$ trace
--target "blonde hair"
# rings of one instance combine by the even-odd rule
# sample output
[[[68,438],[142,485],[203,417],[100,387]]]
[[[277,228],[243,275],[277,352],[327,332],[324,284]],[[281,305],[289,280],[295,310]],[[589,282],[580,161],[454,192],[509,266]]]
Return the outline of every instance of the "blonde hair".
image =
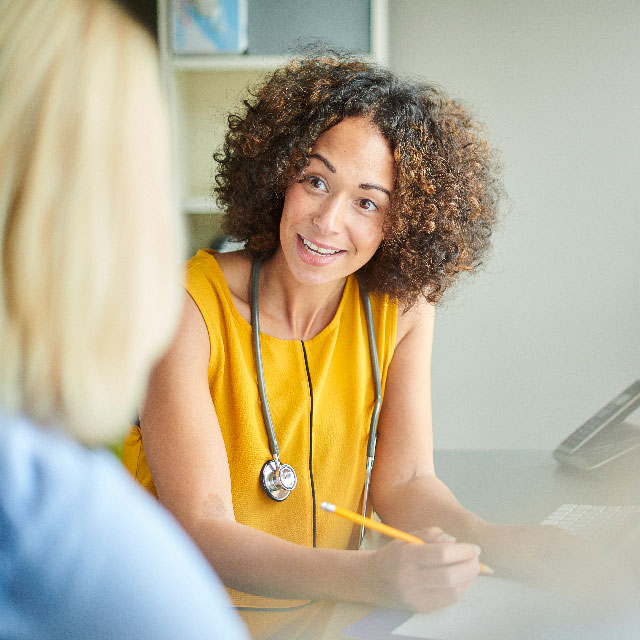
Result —
[[[43,424],[55,424],[88,443],[116,437],[134,414],[150,369],[173,331],[179,310],[183,231],[172,197],[167,119],[162,100],[156,52],[150,38],[122,11],[106,0],[0,0],[0,276],[0,406]]]

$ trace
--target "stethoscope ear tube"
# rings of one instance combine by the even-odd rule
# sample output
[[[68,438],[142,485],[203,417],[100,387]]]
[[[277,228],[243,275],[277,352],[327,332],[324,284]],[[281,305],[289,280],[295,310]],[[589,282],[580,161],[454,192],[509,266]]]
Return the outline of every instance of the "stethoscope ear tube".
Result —
[[[377,435],[377,427],[382,401],[381,380],[376,339],[370,300],[369,296],[364,287],[359,277],[358,279],[361,297],[364,307],[368,333],[370,357],[374,379],[375,406],[373,410],[370,424],[365,475],[365,483],[363,497],[363,508],[362,515],[366,517],[367,513],[368,501],[371,477],[375,454]],[[365,527],[361,525],[359,544],[362,545],[365,533]]]
[[[281,463],[279,459],[279,449],[267,398],[262,359],[260,336],[259,313],[259,276],[261,264],[261,260],[257,259],[253,262],[251,278],[251,307],[252,333],[258,386],[263,416],[273,460],[267,462],[263,465],[260,476],[261,485],[268,496],[276,501],[283,501],[297,485],[297,477],[293,468],[289,465]]]
[[[261,406],[271,453],[277,461],[279,454],[279,449],[273,425],[273,423],[266,394],[266,387],[264,377],[260,338],[259,313],[259,276],[261,264],[261,260],[257,259],[253,262],[252,270],[251,285],[251,307],[252,335],[256,365],[258,388],[261,401]]]

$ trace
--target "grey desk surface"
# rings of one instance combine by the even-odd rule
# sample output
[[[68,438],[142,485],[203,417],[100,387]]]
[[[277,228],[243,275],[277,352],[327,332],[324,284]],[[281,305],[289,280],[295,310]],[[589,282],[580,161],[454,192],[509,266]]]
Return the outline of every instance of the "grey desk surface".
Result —
[[[443,450],[435,453],[436,473],[453,492],[459,501],[467,508],[490,521],[505,524],[537,524],[562,503],[607,504],[640,504],[640,455],[634,451],[598,469],[587,471],[579,471],[562,465],[555,460],[550,451],[532,450],[487,450],[483,451]]]

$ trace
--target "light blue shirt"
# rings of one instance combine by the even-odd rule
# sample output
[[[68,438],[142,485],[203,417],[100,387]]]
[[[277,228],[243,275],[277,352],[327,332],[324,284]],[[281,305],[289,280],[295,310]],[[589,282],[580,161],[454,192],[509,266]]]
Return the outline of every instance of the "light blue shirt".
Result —
[[[110,454],[88,451],[66,437],[36,428],[24,420],[9,418],[0,411],[0,639],[62,640],[116,638],[175,640],[179,638],[239,640],[249,638],[217,578],[195,546],[167,512],[139,488]]]

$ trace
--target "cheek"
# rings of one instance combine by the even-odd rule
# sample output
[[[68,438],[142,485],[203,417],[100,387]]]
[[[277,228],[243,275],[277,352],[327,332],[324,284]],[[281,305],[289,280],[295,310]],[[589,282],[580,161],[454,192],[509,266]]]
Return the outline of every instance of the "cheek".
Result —
[[[286,191],[281,220],[281,230],[287,229],[301,220],[304,216],[304,204],[297,191],[295,184]]]
[[[383,238],[383,229],[382,222],[380,221],[372,225],[367,229],[363,231],[360,240],[364,246],[366,246],[373,255],[381,243]]]

